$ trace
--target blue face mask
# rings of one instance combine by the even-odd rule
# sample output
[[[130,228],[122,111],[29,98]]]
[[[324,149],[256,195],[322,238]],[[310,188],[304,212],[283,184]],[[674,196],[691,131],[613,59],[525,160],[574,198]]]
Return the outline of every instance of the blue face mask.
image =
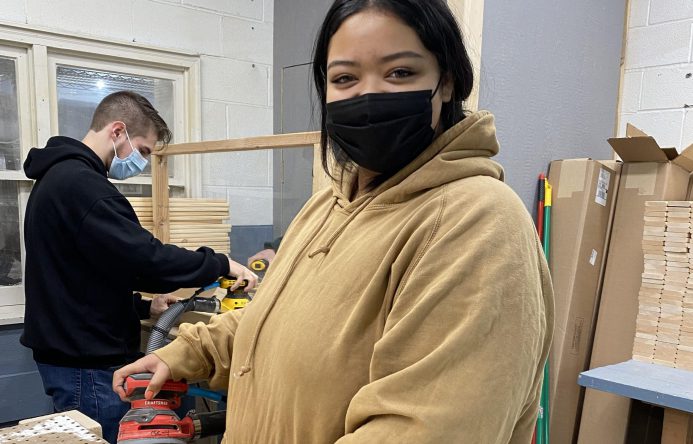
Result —
[[[125,133],[133,152],[124,159],[120,159],[117,154],[115,144],[113,141],[113,146],[115,154],[108,173],[110,178],[122,180],[141,174],[146,167],[148,162],[132,144],[126,129]]]

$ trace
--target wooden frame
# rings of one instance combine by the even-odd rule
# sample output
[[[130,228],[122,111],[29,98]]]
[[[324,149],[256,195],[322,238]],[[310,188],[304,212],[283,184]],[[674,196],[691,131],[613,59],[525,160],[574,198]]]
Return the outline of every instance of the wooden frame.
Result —
[[[151,156],[152,170],[152,203],[154,236],[165,243],[170,241],[169,199],[169,189],[167,169],[168,156],[178,155],[249,151],[272,149],[302,148],[313,145],[314,149],[313,186],[313,193],[329,184],[329,178],[321,171],[319,159],[320,132],[305,132],[303,133],[295,133],[204,142],[195,142],[169,145],[165,147],[158,147]]]
[[[459,24],[463,34],[467,51],[473,67],[474,77],[475,80],[473,89],[465,105],[466,109],[473,111],[477,111],[479,106],[479,91],[481,71],[481,59],[482,39],[484,8],[484,0],[448,0],[448,4]]]

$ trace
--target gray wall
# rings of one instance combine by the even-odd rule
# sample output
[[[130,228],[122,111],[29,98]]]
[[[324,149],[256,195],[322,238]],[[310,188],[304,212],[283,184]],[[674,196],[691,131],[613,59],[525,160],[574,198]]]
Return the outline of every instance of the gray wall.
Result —
[[[319,115],[313,112],[314,98],[311,77],[311,56],[314,39],[324,16],[332,1],[328,0],[275,0],[274,7],[275,24],[274,35],[273,85],[274,99],[274,133],[284,133],[316,130],[319,126]],[[293,218],[303,205],[312,192],[312,175],[313,149],[276,150],[274,154],[274,236],[282,235]]]
[[[597,1],[539,0],[528,2],[485,0],[480,89],[480,108],[492,111],[496,116],[501,152],[497,159],[505,167],[508,184],[517,192],[531,210],[534,206],[537,174],[548,169],[548,163],[554,159],[581,157],[610,158],[612,152],[605,140],[613,135],[616,115],[625,0]],[[309,62],[314,37],[331,0],[275,0],[274,65],[274,119],[276,132],[285,132],[311,129],[311,115],[309,67],[284,68],[284,80],[282,89],[282,67]],[[275,155],[275,194],[281,185],[289,199],[283,199],[285,221],[298,201],[308,184],[296,178],[284,178],[283,186],[277,173],[282,164]],[[284,168],[309,168],[310,152],[284,158]],[[275,231],[280,207],[275,199]]]
[[[625,0],[598,1],[538,0],[528,2],[485,0],[480,93],[480,108],[490,110],[495,114],[501,151],[497,159],[505,168],[507,182],[520,196],[529,208],[533,208],[538,173],[547,170],[549,162],[554,159],[591,157],[600,159],[611,158],[612,154],[606,139],[614,135],[617,106]]]

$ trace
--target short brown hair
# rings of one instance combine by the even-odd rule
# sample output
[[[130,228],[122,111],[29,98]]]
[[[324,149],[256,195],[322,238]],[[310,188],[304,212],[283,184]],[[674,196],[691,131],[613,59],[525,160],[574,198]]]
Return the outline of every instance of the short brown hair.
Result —
[[[140,94],[130,91],[118,91],[107,96],[99,103],[93,115],[90,130],[99,131],[108,124],[115,121],[121,121],[126,124],[128,132],[131,136],[138,136],[145,137],[153,130],[157,136],[157,140],[166,145],[171,141],[172,134],[166,123],[149,101]]]

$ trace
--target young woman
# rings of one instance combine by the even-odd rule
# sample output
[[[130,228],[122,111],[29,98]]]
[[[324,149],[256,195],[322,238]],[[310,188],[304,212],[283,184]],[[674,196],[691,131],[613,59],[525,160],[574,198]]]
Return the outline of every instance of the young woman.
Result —
[[[155,372],[150,388],[153,395],[167,378],[209,379],[213,387],[229,389],[226,443],[529,443],[537,415],[543,366],[548,352],[553,325],[553,303],[549,275],[530,216],[517,196],[502,181],[503,169],[490,158],[498,152],[493,116],[486,111],[465,115],[462,107],[473,86],[472,71],[456,22],[444,0],[336,0],[329,11],[316,42],[313,72],[322,107],[323,160],[334,180],[332,189],[316,194],[294,220],[254,302],[243,310],[215,317],[209,325],[185,325],[174,343],[116,373],[113,388],[122,395],[120,385],[127,374],[144,371]]]

